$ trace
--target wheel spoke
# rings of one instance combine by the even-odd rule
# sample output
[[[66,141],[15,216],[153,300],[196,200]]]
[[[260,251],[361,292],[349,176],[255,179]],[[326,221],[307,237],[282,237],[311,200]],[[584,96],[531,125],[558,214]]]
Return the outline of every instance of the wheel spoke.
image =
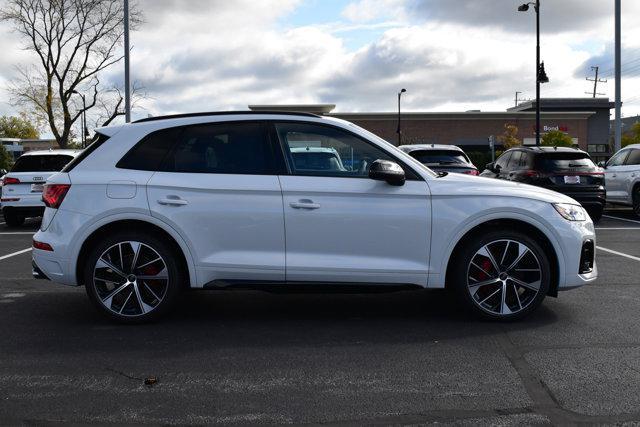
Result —
[[[129,242],[134,254],[133,259],[131,265],[131,273],[135,272],[136,265],[139,255],[142,244],[138,242]]]
[[[514,268],[530,250],[528,247],[520,243],[516,242],[518,246],[518,255],[515,261],[513,261],[511,265],[507,268],[506,267],[505,271],[508,272]]]
[[[145,303],[142,298],[137,285],[138,284],[134,284],[134,290],[138,303],[143,314],[153,310],[153,307],[150,306]]]
[[[523,309],[522,304],[520,299],[518,290],[514,283],[512,284],[518,302],[519,308],[519,309]]]
[[[121,314],[125,307],[131,297],[133,293],[134,292],[130,292],[129,294],[122,305],[118,313]]]
[[[123,272],[125,271],[124,264],[124,259],[122,249],[122,243],[121,243],[119,244],[118,245],[119,254],[120,258],[121,270]]]
[[[494,278],[485,281],[474,283],[469,285],[469,290],[473,296],[474,295],[475,295],[479,289],[480,288],[484,286],[496,284],[500,282],[500,278]]]
[[[158,257],[154,259],[135,268],[138,269],[139,269],[152,264],[158,261],[159,261],[163,260],[159,257]]]
[[[485,246],[480,249],[477,253],[477,254],[482,255],[488,258],[496,272],[500,272],[500,269],[489,249],[487,244]]]
[[[111,263],[105,260],[103,256],[97,261],[95,269],[102,268],[107,268],[111,270],[115,273],[126,279],[126,275],[119,269],[116,267]]]
[[[145,283],[143,283],[144,287],[155,297],[158,302],[159,300],[160,302],[161,298],[157,296],[155,292]]]
[[[489,273],[481,267],[474,262],[472,260],[471,264],[483,272],[488,276],[490,277],[493,276],[493,275]]]
[[[506,302],[506,294],[507,288],[505,283],[504,282],[501,289],[502,291],[501,296],[501,300],[500,313],[503,314],[510,314],[512,313]]]
[[[533,291],[538,291],[540,287],[541,281],[539,280],[531,283],[527,283],[511,276],[507,279],[509,280],[520,286]]]
[[[505,261],[506,255],[507,255],[509,246],[511,242],[509,241],[507,241],[504,249],[503,254],[501,258],[500,265],[503,265]]]
[[[502,289],[498,288],[497,290],[492,293],[487,297],[478,303],[481,305],[491,298],[492,297],[496,295]]]
[[[142,280],[159,280],[168,279],[168,273],[166,268],[162,268],[164,269],[154,275],[136,275],[137,279]]]
[[[107,307],[111,308],[113,297],[119,293],[131,284],[132,283],[126,282],[120,286],[113,291],[106,297],[102,299],[102,301]]]

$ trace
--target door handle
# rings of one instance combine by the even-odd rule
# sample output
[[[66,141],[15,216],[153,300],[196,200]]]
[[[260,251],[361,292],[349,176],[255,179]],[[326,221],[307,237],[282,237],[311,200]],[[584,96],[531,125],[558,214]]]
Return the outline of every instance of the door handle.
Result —
[[[635,177],[636,175],[637,174],[633,173],[632,172],[631,177]]]
[[[314,203],[312,200],[308,199],[301,199],[297,202],[292,202],[291,201],[290,206],[295,209],[305,209],[312,210],[320,208],[320,204]]]
[[[618,176],[616,174],[612,174],[611,177],[614,178]]]
[[[176,196],[167,196],[167,198],[157,200],[158,203],[162,205],[179,206],[187,205],[188,203],[189,202]]]

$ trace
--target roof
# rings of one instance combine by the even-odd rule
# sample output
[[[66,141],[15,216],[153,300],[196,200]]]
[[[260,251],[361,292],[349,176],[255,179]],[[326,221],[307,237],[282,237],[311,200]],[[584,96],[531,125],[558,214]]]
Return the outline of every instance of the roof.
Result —
[[[540,98],[540,105],[541,109],[560,109],[568,111],[591,111],[597,109],[611,109],[615,107],[615,103],[611,102],[608,98],[598,98],[585,97],[581,98]],[[516,112],[530,111],[535,110],[536,104],[536,100],[532,100],[523,102],[516,106],[507,109],[507,111]]]
[[[296,112],[304,112],[318,114],[326,114],[334,110],[336,106],[335,104],[272,104],[268,105],[248,105],[248,108],[253,111],[258,111],[262,112],[267,111]]]
[[[521,146],[519,147],[515,147],[509,150],[523,149],[531,151],[544,153],[549,152],[578,152],[585,153],[584,151],[577,148],[569,147],[561,147],[539,146]]]
[[[410,145],[402,145],[397,147],[407,153],[412,151],[423,150],[451,150],[464,151],[457,146],[453,145],[439,144],[412,144]]]
[[[66,149],[51,149],[49,150],[35,150],[29,151],[24,153],[23,156],[42,155],[67,155],[76,156],[82,152],[82,150]]]
[[[525,119],[530,120],[535,118],[535,111],[506,111],[488,112],[466,111],[464,112],[402,112],[402,121],[423,120],[484,120]],[[328,114],[326,117],[335,117],[347,120],[380,120],[397,121],[397,111],[395,112],[345,112]],[[596,113],[592,111],[543,111],[541,115],[543,119],[555,120],[566,119],[587,119]]]
[[[178,114],[158,116],[150,117],[137,120],[131,123],[140,123],[181,118],[202,117],[210,116],[233,115],[256,115],[260,114],[279,115],[292,115],[312,117],[321,117],[316,114],[307,112],[285,111],[251,111],[244,110],[240,111],[228,111],[206,112],[199,112]]]

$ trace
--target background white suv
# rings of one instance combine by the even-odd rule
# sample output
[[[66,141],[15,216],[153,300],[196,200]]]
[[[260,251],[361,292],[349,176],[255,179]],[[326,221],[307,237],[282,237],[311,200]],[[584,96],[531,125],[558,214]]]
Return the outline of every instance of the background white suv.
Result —
[[[594,226],[583,208],[570,197],[536,187],[457,174],[437,175],[410,156],[367,131],[343,120],[304,114],[258,112],[196,114],[145,119],[132,124],[99,129],[100,138],[59,173],[48,179],[43,196],[47,206],[40,231],[34,237],[34,275],[69,285],[84,285],[95,306],[113,319],[132,322],[150,319],[168,310],[181,288],[247,288],[267,289],[304,286],[320,289],[326,286],[351,288],[355,285],[390,289],[451,287],[465,306],[480,315],[495,319],[514,319],[530,313],[549,295],[590,282],[596,278]]]
[[[43,187],[46,179],[54,173],[59,171],[76,156],[81,152],[77,150],[47,150],[45,151],[33,151],[25,153],[16,161],[11,170],[3,177],[2,196],[0,201],[4,218],[7,225],[12,227],[21,225],[26,217],[41,216],[45,208],[42,198]]]
[[[603,166],[605,174],[606,198],[607,202],[617,204],[632,206],[636,215],[640,216],[640,144],[632,144],[619,151]]]

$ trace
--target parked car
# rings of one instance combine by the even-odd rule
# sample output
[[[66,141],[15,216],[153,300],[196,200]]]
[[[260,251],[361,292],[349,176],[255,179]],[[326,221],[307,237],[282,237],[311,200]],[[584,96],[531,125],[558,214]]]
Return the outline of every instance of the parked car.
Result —
[[[619,151],[606,162],[606,164],[600,164],[604,169],[606,189],[607,191],[606,198],[608,203],[632,206],[636,215],[640,216],[640,144],[634,144],[626,147]]]
[[[596,280],[594,227],[585,210],[572,199],[559,193],[521,184],[456,174],[438,175],[401,150],[361,128],[340,119],[301,113],[244,112],[193,114],[143,119],[134,123],[98,129],[99,139],[46,183],[43,196],[47,209],[33,243],[33,275],[69,285],[83,285],[98,310],[118,321],[134,322],[152,319],[167,311],[183,288],[232,289],[360,289],[450,288],[456,292],[464,306],[477,314],[495,320],[519,319],[535,310],[546,296]],[[333,148],[350,161],[341,168],[319,169],[292,161],[292,154],[304,144]]]
[[[451,145],[431,144],[417,144],[413,145],[404,145],[397,147],[431,169],[436,172],[441,172],[462,173],[470,175],[478,175],[479,173],[477,169],[470,160],[463,150],[456,146]]]
[[[45,207],[42,197],[42,191],[46,179],[54,173],[59,171],[76,156],[81,152],[77,150],[45,150],[28,152],[19,157],[11,169],[2,179],[2,196],[0,200],[3,214],[6,225],[11,227],[23,225],[26,217],[34,217],[43,215]]]
[[[606,193],[604,185],[604,174],[601,168],[595,165],[587,153],[579,149],[562,147],[520,147],[505,151],[495,162],[487,165],[481,176],[520,182],[546,188],[567,195],[580,203],[588,212],[592,219],[597,222],[601,218],[606,201]]]

